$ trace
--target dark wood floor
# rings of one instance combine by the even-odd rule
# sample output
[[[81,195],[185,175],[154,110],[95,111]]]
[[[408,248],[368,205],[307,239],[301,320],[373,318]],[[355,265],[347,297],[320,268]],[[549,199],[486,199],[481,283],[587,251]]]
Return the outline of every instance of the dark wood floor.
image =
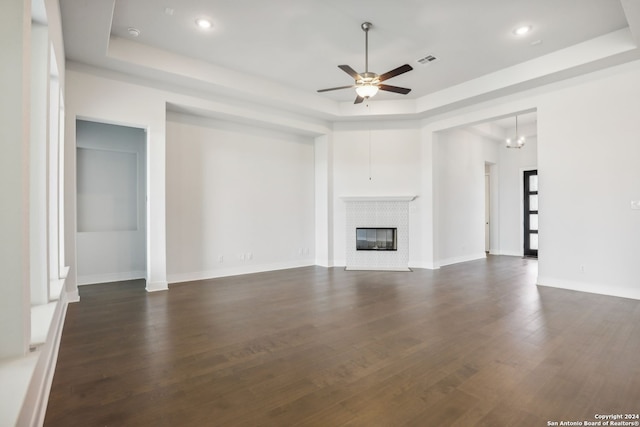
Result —
[[[313,267],[174,285],[166,292],[147,294],[141,281],[80,287],[81,302],[69,306],[44,426],[517,426],[548,426],[547,421],[594,421],[595,414],[640,413],[640,301],[535,286],[537,261],[508,257],[491,258],[447,267],[437,271],[417,270],[411,273],[359,272]]]

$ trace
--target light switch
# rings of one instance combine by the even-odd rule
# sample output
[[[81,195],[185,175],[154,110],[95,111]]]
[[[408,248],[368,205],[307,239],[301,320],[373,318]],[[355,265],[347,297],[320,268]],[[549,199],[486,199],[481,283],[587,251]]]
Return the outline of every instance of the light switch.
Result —
[[[632,200],[631,203],[631,209],[634,210],[640,210],[640,200]]]

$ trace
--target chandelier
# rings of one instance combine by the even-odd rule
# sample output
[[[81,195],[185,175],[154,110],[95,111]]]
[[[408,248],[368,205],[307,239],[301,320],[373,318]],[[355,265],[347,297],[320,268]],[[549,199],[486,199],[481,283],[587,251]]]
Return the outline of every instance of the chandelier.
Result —
[[[505,142],[506,142],[506,148],[522,148],[524,145],[525,141],[525,137],[521,135],[519,135],[518,130],[518,116],[515,116],[515,137],[513,138],[507,138]]]

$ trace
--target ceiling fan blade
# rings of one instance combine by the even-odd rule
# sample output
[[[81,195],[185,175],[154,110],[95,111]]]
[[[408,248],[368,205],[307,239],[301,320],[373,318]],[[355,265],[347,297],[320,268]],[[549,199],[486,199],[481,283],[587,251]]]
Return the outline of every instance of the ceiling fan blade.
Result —
[[[408,94],[411,90],[412,89],[400,87],[387,85],[383,84],[381,84],[378,86],[380,90],[383,90],[396,93],[404,94]]]
[[[325,89],[317,90],[318,93],[324,92],[336,90],[351,88],[355,87],[355,85],[347,85],[349,86],[345,86],[329,88]]]
[[[348,65],[339,65],[338,67],[351,76],[355,80],[362,79],[362,77],[352,68]]]
[[[358,104],[363,102],[364,98],[358,95],[357,94],[356,100],[355,98],[354,104]]]
[[[405,64],[403,65],[379,76],[379,81],[381,82],[412,70],[413,69],[409,64]]]

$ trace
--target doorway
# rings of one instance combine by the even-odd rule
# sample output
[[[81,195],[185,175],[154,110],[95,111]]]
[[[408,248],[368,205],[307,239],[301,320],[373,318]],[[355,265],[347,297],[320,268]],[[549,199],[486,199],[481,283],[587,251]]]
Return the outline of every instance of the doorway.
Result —
[[[485,212],[484,216],[485,224],[485,253],[489,254],[490,250],[490,234],[491,211],[491,197],[490,195],[491,183],[490,179],[489,166],[485,164]]]
[[[76,120],[76,139],[77,243],[77,272],[79,285],[146,278],[146,133],[144,129],[80,120]]]
[[[523,211],[524,217],[524,240],[524,250],[523,252],[525,257],[538,257],[538,171],[536,170],[523,171],[523,178],[524,192],[523,190],[524,207]]]

